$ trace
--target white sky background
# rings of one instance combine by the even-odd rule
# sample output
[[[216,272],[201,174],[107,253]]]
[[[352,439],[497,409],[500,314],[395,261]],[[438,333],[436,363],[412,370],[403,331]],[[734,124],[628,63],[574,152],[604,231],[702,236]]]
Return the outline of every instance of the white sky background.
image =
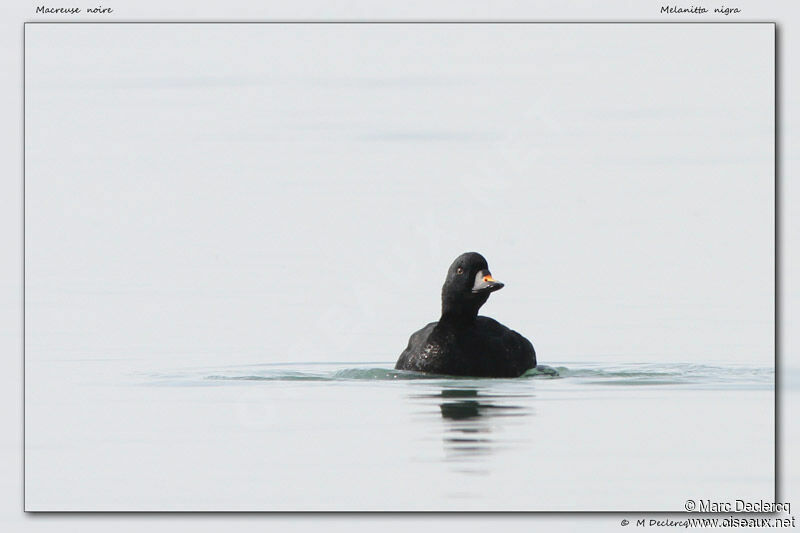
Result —
[[[769,25],[112,25],[27,25],[26,162],[27,356],[35,359],[132,357],[166,365],[214,362],[394,361],[413,330],[438,317],[440,288],[448,265],[461,251],[481,251],[505,287],[482,310],[532,339],[542,363],[570,361],[733,361],[768,366],[773,362],[773,27]]]

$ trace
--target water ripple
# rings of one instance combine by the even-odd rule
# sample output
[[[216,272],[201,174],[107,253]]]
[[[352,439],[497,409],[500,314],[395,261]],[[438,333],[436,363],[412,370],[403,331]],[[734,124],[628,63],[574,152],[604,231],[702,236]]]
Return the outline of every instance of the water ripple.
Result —
[[[193,369],[163,373],[148,373],[137,376],[148,383],[168,385],[219,384],[230,382],[362,382],[386,381],[443,380],[454,382],[475,381],[481,382],[504,381],[520,383],[542,380],[563,380],[577,384],[618,386],[673,385],[741,386],[746,387],[769,388],[774,385],[774,369],[739,365],[709,365],[686,363],[634,363],[613,365],[597,363],[584,363],[567,366],[558,365],[554,366],[541,365],[518,378],[479,378],[444,376],[391,369],[390,363],[380,366],[361,366],[357,363],[308,363],[303,364],[267,365],[249,365],[211,369]]]

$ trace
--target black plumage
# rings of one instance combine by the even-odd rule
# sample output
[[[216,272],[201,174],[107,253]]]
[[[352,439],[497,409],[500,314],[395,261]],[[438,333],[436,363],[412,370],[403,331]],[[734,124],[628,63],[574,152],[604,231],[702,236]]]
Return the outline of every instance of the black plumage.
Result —
[[[470,252],[461,255],[451,265],[442,289],[442,313],[438,322],[433,322],[411,335],[408,345],[396,363],[395,369],[450,375],[482,377],[517,377],[536,366],[536,356],[532,344],[525,337],[490,318],[478,315],[478,310],[488,299],[490,293],[500,289],[504,285],[491,277],[486,260],[478,253]]]

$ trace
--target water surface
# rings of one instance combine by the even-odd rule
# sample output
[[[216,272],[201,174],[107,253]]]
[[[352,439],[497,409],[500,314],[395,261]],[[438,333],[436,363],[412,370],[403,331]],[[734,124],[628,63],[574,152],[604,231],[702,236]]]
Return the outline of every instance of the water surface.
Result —
[[[435,376],[393,370],[391,363],[241,364],[118,371],[119,362],[96,360],[34,364],[40,378],[45,370],[52,379],[48,402],[29,401],[28,479],[38,488],[30,502],[34,508],[157,510],[161,509],[274,510],[679,510],[687,497],[762,498],[772,495],[773,370],[749,365],[555,363],[516,379],[482,379]],[[36,438],[38,424],[48,424],[47,434],[59,436],[46,442]]]

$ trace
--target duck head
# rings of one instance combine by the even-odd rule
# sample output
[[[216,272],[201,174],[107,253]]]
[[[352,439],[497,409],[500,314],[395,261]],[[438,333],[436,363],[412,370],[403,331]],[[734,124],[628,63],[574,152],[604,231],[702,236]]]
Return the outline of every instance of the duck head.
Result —
[[[502,288],[504,284],[494,279],[489,271],[487,262],[483,256],[474,252],[469,252],[461,255],[452,263],[448,271],[446,279],[442,288],[442,319],[446,319],[458,321],[471,321],[475,319],[481,306],[487,301],[490,294]]]

